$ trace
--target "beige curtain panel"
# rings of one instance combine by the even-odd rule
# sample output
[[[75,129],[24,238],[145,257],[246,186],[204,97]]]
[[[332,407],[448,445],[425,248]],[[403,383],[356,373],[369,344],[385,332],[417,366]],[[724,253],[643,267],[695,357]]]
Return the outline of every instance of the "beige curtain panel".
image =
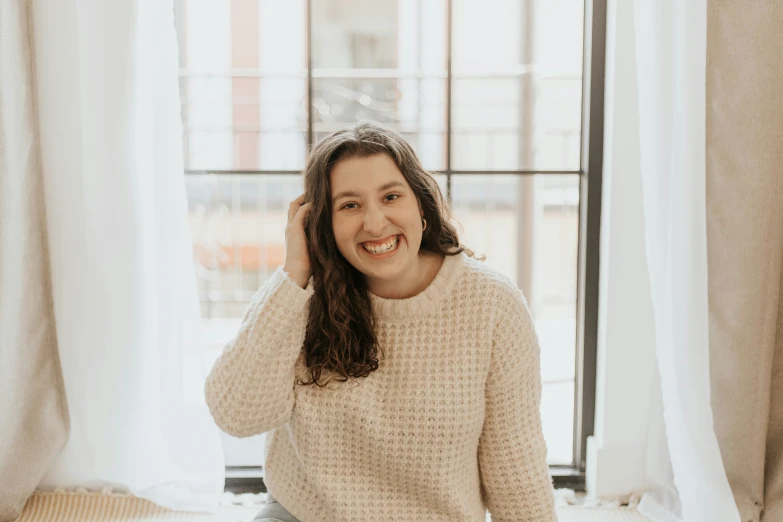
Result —
[[[783,522],[783,301],[783,92],[783,3],[772,1],[739,2],[728,0],[708,2],[706,159],[711,381],[715,429],[727,474],[743,521]]]
[[[30,6],[28,2],[13,0],[0,0],[0,137],[0,519],[4,522],[17,518],[52,461],[65,445],[69,429],[68,412],[57,347],[51,291],[45,208],[35,97],[34,63]]]

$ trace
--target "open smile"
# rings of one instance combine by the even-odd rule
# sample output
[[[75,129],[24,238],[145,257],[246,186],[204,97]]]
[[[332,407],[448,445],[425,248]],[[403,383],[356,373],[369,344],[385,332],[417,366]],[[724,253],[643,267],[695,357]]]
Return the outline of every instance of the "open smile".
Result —
[[[401,236],[398,234],[385,239],[381,242],[365,242],[360,244],[363,250],[374,258],[386,257],[391,255],[398,250],[401,240]]]

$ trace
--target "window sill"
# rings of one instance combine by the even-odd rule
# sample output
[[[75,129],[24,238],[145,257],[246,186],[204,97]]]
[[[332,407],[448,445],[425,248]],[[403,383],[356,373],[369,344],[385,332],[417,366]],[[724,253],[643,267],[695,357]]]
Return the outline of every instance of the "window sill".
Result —
[[[238,494],[243,493],[266,493],[267,491],[263,481],[263,469],[260,467],[227,467],[226,471],[225,490],[226,491]],[[558,466],[549,468],[556,489],[566,488],[579,492],[585,492],[585,473],[573,468]]]

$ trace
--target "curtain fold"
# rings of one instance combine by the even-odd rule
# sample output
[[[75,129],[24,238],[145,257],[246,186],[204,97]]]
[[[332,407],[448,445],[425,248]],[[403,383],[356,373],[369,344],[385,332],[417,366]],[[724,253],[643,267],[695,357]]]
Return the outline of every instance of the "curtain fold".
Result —
[[[743,522],[775,522],[783,520],[783,336],[781,286],[783,279],[783,86],[783,6],[778,2],[758,2],[740,3],[723,0],[710,0],[708,14],[706,148],[707,181],[706,188],[707,235],[708,239],[711,370],[716,431],[729,479]]]
[[[744,4],[720,0],[645,2],[634,2],[641,156],[647,257],[654,304],[658,384],[653,394],[647,472],[652,487],[639,504],[639,510],[655,521],[716,521],[769,522],[783,520],[783,261],[783,123],[783,35],[783,5],[771,2]]]
[[[53,297],[60,354],[71,419],[71,438],[41,480],[40,488],[83,486],[93,488],[111,485],[175,510],[215,512],[224,483],[224,468],[218,433],[203,402],[199,370],[186,373],[197,356],[183,344],[183,328],[199,316],[183,171],[177,49],[172,1],[34,0],[33,11],[42,157],[52,271]]]
[[[0,0],[0,137],[0,522],[18,518],[28,498],[53,460],[66,443],[69,427],[68,409],[58,353],[53,310],[46,222],[35,98],[34,56],[31,44],[32,22],[28,3],[15,0]]]
[[[635,0],[634,5],[635,40],[637,63],[639,131],[646,253],[653,305],[658,378],[652,411],[660,413],[651,418],[647,474],[653,487],[642,498],[638,509],[654,521],[723,522],[740,520],[730,489],[713,425],[713,414],[711,405],[705,192],[705,85],[707,22],[707,0],[649,2],[645,0]]]

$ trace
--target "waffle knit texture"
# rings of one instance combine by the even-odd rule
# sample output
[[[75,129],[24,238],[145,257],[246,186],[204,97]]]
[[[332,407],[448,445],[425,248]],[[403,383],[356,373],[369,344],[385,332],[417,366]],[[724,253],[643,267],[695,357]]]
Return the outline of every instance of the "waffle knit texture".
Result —
[[[247,309],[237,336],[228,343],[206,379],[205,396],[216,425],[233,436],[246,437],[266,432],[264,482],[276,500],[301,522],[444,521],[485,522],[487,509],[495,521],[556,521],[554,497],[540,415],[541,386],[539,345],[527,303],[521,291],[506,276],[463,253],[446,257],[435,279],[423,292],[407,299],[386,299],[370,294],[379,346],[379,368],[367,377],[331,383],[326,387],[293,385],[297,379],[309,380],[302,349],[313,280],[303,289],[280,267],[258,290]]]

